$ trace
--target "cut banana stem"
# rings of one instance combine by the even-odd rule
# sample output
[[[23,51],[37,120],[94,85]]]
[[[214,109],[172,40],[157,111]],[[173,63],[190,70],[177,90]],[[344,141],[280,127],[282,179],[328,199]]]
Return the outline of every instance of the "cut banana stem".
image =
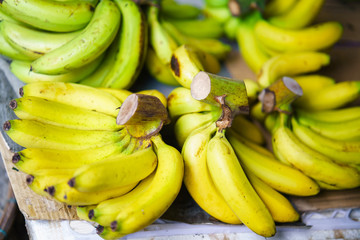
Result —
[[[242,113],[249,114],[249,106],[246,88],[244,81],[232,79],[209,73],[202,71],[201,70],[194,78],[191,84],[191,94],[194,99],[203,101],[212,105],[219,106],[219,104],[216,97],[225,95],[225,103],[231,110],[234,116]]]
[[[289,104],[295,100],[303,94],[302,88],[300,86],[295,80],[289,77],[283,77],[275,82],[267,88],[263,89],[261,93],[257,96],[262,103],[262,112],[268,113],[281,109],[282,106]]]

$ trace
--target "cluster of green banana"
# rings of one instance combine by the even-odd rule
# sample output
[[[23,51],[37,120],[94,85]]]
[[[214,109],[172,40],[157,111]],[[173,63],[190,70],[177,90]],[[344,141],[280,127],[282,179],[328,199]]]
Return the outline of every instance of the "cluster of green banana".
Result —
[[[223,113],[220,107],[196,100],[192,97],[191,90],[183,87],[177,87],[168,95],[168,108],[170,116],[174,123],[174,130],[178,145],[181,149],[185,164],[184,181],[186,187],[192,197],[203,210],[220,221],[231,224],[244,224],[257,234],[267,237],[275,235],[275,222],[293,222],[299,220],[299,214],[285,195],[306,196],[316,195],[320,189],[319,185],[312,179],[299,170],[278,160],[277,156],[264,147],[265,143],[264,133],[261,127],[245,115],[239,115],[234,118],[230,127],[220,132],[216,123]]]
[[[27,174],[26,181],[28,186],[36,193],[40,195],[68,205],[77,206],[78,214],[80,218],[96,222],[99,235],[105,239],[114,239],[137,231],[149,225],[161,216],[168,208],[175,199],[181,188],[183,177],[183,160],[180,152],[175,148],[165,143],[159,133],[139,138],[129,134],[129,126],[121,125],[117,122],[119,107],[124,106],[126,100],[135,94],[126,90],[114,89],[100,89],[73,83],[51,82],[35,82],[26,85],[20,89],[21,97],[11,101],[9,105],[18,118],[4,123],[3,127],[9,137],[15,142],[25,148],[13,155],[12,161],[16,169]],[[166,97],[156,90],[143,90],[140,95],[158,96],[159,102],[165,110]]]
[[[27,1],[12,1],[0,2],[0,54],[6,56],[12,60],[10,68],[16,77],[26,83],[41,81],[64,82],[80,82],[86,85],[113,88],[129,88],[134,82],[139,74],[145,60],[147,45],[147,23],[142,9],[134,1],[128,0],[58,1],[33,0]]]

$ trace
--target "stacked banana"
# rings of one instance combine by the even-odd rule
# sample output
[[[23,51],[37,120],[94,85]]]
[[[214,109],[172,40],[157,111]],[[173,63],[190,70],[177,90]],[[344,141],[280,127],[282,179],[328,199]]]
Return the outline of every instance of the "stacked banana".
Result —
[[[9,105],[18,118],[4,123],[3,128],[12,140],[25,148],[13,155],[12,161],[17,169],[27,174],[26,181],[29,187],[37,194],[68,205],[78,206],[79,218],[98,222],[98,234],[105,239],[112,239],[135,232],[149,225],[162,215],[175,199],[182,185],[183,173],[183,160],[179,151],[163,142],[159,126],[150,136],[134,137],[130,130],[142,129],[149,125],[126,124],[122,125],[118,124],[121,106],[128,110],[126,103],[134,102],[132,96],[155,99],[158,105],[153,106],[166,112],[166,97],[156,90],[147,90],[134,94],[126,90],[114,89],[101,89],[74,83],[50,82],[35,82],[26,85],[20,89],[21,97],[11,101]],[[147,118],[153,114],[147,113]]]
[[[145,59],[147,47],[147,24],[143,11],[134,1],[128,0],[75,1],[65,2],[38,0],[28,1],[8,1],[0,3],[1,19],[0,26],[1,30],[0,39],[1,43],[0,52],[12,60],[10,67],[15,76],[25,83],[41,81],[66,82],[80,82],[86,85],[111,88],[127,88],[131,87],[139,74]]]

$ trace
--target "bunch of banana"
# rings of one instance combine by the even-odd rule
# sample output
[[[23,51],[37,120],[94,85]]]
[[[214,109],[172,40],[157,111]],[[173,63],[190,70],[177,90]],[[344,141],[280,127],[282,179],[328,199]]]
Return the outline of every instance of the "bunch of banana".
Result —
[[[108,240],[113,236],[127,235],[143,228],[152,223],[163,214],[175,199],[181,187],[183,176],[183,160],[179,151],[164,142],[159,132],[162,126],[156,119],[161,116],[161,124],[164,118],[159,112],[166,113],[166,97],[157,90],[146,90],[133,94],[127,90],[95,88],[74,83],[52,82],[35,82],[26,85],[20,89],[21,97],[10,101],[9,105],[18,118],[4,122],[3,128],[12,140],[25,148],[12,156],[14,167],[27,174],[26,183],[37,194],[68,205],[92,207],[94,215],[88,218],[109,229],[111,233],[98,233]],[[124,124],[120,124],[120,119],[127,116],[128,111],[135,114]],[[143,133],[148,126],[150,135],[136,136],[132,133]],[[135,106],[134,96],[140,99]],[[138,218],[146,212],[146,217]],[[79,207],[79,217],[83,218],[80,211]],[[134,112],[130,108],[136,106]],[[153,109],[163,109],[157,112]],[[110,212],[111,216],[104,216]],[[109,201],[114,203],[109,206]]]
[[[130,88],[141,71],[145,59],[147,47],[147,24],[143,11],[134,1],[128,0],[75,1],[67,2],[36,0],[30,1],[9,1],[0,3],[0,8],[4,16],[0,24],[1,31],[0,38],[1,43],[0,53],[13,60],[11,64],[11,71],[22,81],[26,83],[41,81],[80,82],[85,85],[110,88]]]

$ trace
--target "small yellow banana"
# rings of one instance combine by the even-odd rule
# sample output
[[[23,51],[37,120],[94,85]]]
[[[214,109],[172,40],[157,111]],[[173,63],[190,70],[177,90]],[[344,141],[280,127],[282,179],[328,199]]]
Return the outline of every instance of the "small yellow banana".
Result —
[[[256,143],[261,145],[265,143],[265,139],[264,134],[258,125],[257,125],[252,121],[248,119],[244,116],[242,115],[238,115],[233,119],[232,124],[230,129],[231,129],[242,136]]]
[[[308,111],[300,109],[296,109],[296,115],[302,117],[309,118],[317,121],[328,122],[341,122],[350,120],[354,120],[358,118],[360,118],[360,107],[358,106],[354,106],[352,107],[348,107],[337,109],[318,111]]]

